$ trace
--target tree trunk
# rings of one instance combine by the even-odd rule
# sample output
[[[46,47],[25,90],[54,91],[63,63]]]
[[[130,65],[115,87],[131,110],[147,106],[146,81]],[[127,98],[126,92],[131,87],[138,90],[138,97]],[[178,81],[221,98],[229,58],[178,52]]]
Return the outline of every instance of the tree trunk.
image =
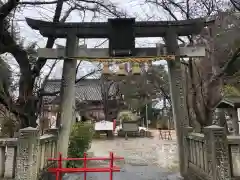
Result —
[[[191,58],[189,61],[189,67],[188,65],[189,70],[190,82],[192,93],[191,92],[192,98],[191,96],[192,101],[191,103],[193,108],[194,114],[195,112],[196,121],[202,126],[203,126],[205,121],[204,117],[202,117],[202,114],[200,109],[205,109],[202,106],[202,104],[198,102],[197,95],[198,90],[196,86],[196,83],[194,78],[193,67],[193,63]],[[199,109],[199,105],[201,106]]]
[[[25,115],[20,118],[20,128],[31,127],[36,127],[37,111],[37,101],[38,103],[36,96],[33,91],[34,87],[34,83],[35,79],[32,75],[31,68],[29,64],[24,62],[28,62],[28,58],[27,54],[24,50],[16,49],[11,52],[18,62],[22,62],[18,64],[20,64],[20,74],[21,72],[19,83],[19,96],[17,102],[18,109],[20,113]]]

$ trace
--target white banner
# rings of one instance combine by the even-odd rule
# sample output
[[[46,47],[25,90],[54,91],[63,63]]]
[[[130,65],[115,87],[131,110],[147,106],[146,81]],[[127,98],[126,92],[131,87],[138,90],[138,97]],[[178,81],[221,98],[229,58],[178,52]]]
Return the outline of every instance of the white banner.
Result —
[[[113,122],[107,121],[103,121],[105,120],[98,122],[95,123],[95,131],[106,130],[108,130],[111,131],[109,130],[113,131]]]

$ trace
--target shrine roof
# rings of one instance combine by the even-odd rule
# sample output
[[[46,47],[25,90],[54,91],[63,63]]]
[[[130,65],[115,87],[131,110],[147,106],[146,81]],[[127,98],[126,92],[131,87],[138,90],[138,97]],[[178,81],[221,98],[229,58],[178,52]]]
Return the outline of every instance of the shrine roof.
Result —
[[[102,99],[102,92],[101,83],[100,79],[85,79],[80,81],[75,85],[76,89],[76,99],[78,102],[89,101],[101,101]],[[45,86],[44,91],[44,92],[49,93],[53,93],[57,91],[60,91],[61,83],[61,79],[50,79],[52,80],[48,80]],[[45,102],[50,103],[48,102],[55,103],[59,103],[59,98],[56,98],[56,96],[45,96],[44,98]],[[115,94],[117,90],[115,84],[114,84],[112,85],[111,85],[108,94],[109,92],[109,96],[114,95],[114,92]]]
[[[236,96],[232,97],[226,97],[221,100],[216,107],[217,108],[240,108],[240,98],[239,96]]]

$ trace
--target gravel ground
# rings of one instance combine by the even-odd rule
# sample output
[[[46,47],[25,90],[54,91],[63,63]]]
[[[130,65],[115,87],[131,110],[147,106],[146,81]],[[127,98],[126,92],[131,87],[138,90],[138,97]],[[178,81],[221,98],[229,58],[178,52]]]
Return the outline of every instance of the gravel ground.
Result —
[[[155,166],[137,166],[125,165],[125,167],[121,169],[121,172],[118,172],[114,173],[113,180],[177,180],[177,174],[172,173],[168,172],[165,171],[160,168],[156,168]],[[109,173],[88,173],[87,176],[87,180],[109,180]],[[79,180],[79,179],[83,180],[83,174],[73,174],[69,175],[65,175],[63,179],[64,180]]]
[[[113,140],[93,140],[91,148],[88,153],[96,157],[105,157],[109,156],[109,152],[114,152],[114,155],[124,157],[124,161],[119,161],[114,164],[121,167],[121,172],[115,172],[114,175],[113,180],[136,180],[134,179],[143,180],[175,180],[178,173],[178,162],[177,151],[176,138],[173,132],[173,140],[159,140],[157,131],[153,131],[154,137],[152,138],[129,138],[127,141],[123,138],[116,138]],[[87,180],[109,180],[109,173],[87,173]],[[63,179],[66,180],[76,180],[83,179],[83,174],[72,174],[70,175],[65,175]],[[91,163],[87,166],[91,167],[108,166],[108,162],[96,161]]]

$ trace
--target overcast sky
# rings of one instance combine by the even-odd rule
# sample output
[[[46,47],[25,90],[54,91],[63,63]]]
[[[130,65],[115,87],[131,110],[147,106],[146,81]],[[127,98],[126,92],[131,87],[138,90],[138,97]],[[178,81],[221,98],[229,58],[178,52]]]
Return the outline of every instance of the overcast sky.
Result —
[[[41,19],[47,21],[52,21],[53,14],[55,9],[55,5],[43,5],[45,6],[27,7],[22,8],[16,10],[15,15],[15,21],[17,23],[21,37],[24,38],[25,45],[33,42],[37,42],[38,47],[41,48],[45,47],[46,39],[41,36],[37,31],[33,30],[27,25],[25,21],[25,17],[37,19]],[[144,4],[144,0],[111,0],[115,3],[121,8],[126,11],[129,17],[134,17],[138,20],[166,20],[166,16],[163,11],[147,4]],[[136,47],[150,46],[154,47],[156,43],[162,40],[159,38],[137,38],[136,41]],[[78,73],[78,77],[82,76],[88,73],[92,69],[96,67],[89,62],[83,62]],[[86,40],[80,39],[80,44],[87,44],[88,47],[93,47],[106,40],[104,39],[91,39]],[[73,11],[68,18],[66,22],[81,22],[83,18],[79,12],[80,11]],[[61,78],[62,70],[62,63],[58,63],[58,64],[51,75],[51,78]],[[91,13],[87,13],[84,21],[88,22],[92,20],[93,14]],[[98,17],[93,21],[106,21],[110,17],[102,16]],[[14,70],[18,71],[17,65],[15,61],[11,60],[11,65]],[[65,40],[63,39],[56,40],[56,44],[65,45]],[[48,65],[50,65],[52,61],[48,61],[47,65],[44,68],[44,74],[49,71]],[[108,47],[108,42],[105,42],[102,47]],[[64,8],[66,10],[68,6],[65,5]],[[30,1],[35,1],[33,0],[27,0]]]
[[[35,31],[34,31],[26,25],[25,18],[26,17],[41,19],[48,21],[51,21],[52,19],[55,8],[55,6],[51,5],[43,5],[44,8],[34,7],[29,8],[25,8],[20,13],[16,13],[16,16],[19,21],[18,22],[20,29],[22,35],[27,38],[26,41],[33,42],[37,40],[40,47],[44,47],[45,43],[44,38]],[[117,3],[119,7],[127,11],[127,13],[130,17],[134,17],[138,20],[159,20],[162,15],[161,19],[166,19],[166,17],[162,11],[146,4],[144,4],[144,0],[112,0],[112,2]],[[154,45],[160,38],[141,38],[141,40],[137,40],[136,45],[141,46],[145,45],[146,47],[146,42],[148,42],[148,47],[150,44]],[[69,22],[81,22],[83,18],[79,15],[79,11],[73,11],[67,20]],[[95,40],[87,40],[87,46],[92,47],[99,43],[99,38],[98,40],[94,39]],[[85,21],[88,22],[92,20],[93,14],[89,12],[85,17]],[[95,21],[107,21],[108,17],[104,16],[100,16],[99,18],[95,19]],[[64,41],[57,41],[61,44],[64,44]],[[66,5],[65,8],[66,10]]]

